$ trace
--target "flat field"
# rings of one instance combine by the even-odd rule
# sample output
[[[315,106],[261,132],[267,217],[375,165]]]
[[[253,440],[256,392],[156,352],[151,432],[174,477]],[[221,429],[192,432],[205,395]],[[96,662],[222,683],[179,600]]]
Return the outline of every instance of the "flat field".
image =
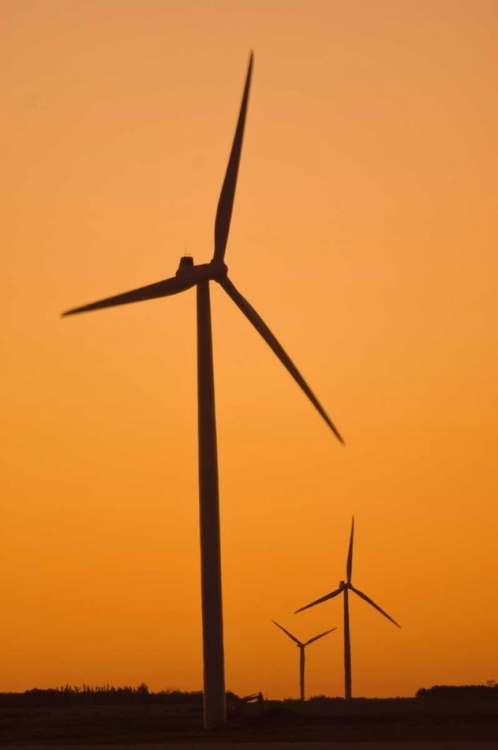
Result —
[[[444,750],[463,747],[469,750],[480,747],[498,748],[498,700],[426,700],[414,699],[374,700],[356,699],[349,702],[325,699],[310,702],[301,707],[297,702],[267,703],[261,706],[246,706],[231,713],[228,725],[221,730],[207,733],[202,730],[202,711],[199,705],[180,705],[157,704],[14,707],[4,706],[0,711],[0,743],[1,747],[55,747],[80,746],[142,748],[149,750],[166,743],[171,747],[210,745],[211,749],[243,746],[244,750],[270,743],[272,750],[288,747],[293,750],[315,743],[325,742],[332,747],[372,750],[376,747],[392,750],[399,745],[405,749]]]
[[[495,741],[483,742],[478,741],[471,744],[463,741],[419,742],[374,742],[332,743],[326,743],[327,750],[495,750],[497,745]],[[210,750],[317,750],[317,743],[311,742],[286,742],[240,743],[216,743],[210,744]],[[58,746],[58,750],[75,750],[75,746],[82,750],[118,750],[123,747],[127,750],[164,750],[165,744],[147,744],[143,743],[128,745],[72,745]],[[172,743],[167,745],[168,750],[187,750],[199,747],[198,743]],[[40,750],[40,745],[10,745],[1,747],[4,750]]]

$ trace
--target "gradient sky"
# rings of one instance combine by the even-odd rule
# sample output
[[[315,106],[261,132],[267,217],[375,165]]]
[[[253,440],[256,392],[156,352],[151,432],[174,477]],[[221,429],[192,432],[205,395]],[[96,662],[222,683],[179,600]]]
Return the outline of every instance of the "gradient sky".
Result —
[[[233,135],[250,48],[255,49],[255,70],[227,258],[233,281],[267,322],[303,373],[348,442],[341,447],[281,365],[221,289],[212,285],[220,475],[227,689],[243,694],[261,690],[270,698],[298,695],[298,650],[270,622],[273,618],[304,640],[334,625],[340,629],[309,649],[307,694],[342,695],[342,609],[338,599],[295,616],[293,610],[333,589],[343,577],[351,516],[357,518],[354,582],[403,625],[400,631],[360,600],[352,601],[353,693],[365,696],[405,696],[436,683],[479,683],[498,678],[497,529],[498,364],[497,141],[498,5],[495,0],[139,0],[1,0],[0,53],[6,75],[0,104],[3,126],[2,259],[0,283],[2,380],[0,539],[0,690],[107,683],[194,690],[202,685],[196,436],[195,293],[62,320],[60,311],[173,275],[185,250],[203,263],[212,255],[214,215]]]

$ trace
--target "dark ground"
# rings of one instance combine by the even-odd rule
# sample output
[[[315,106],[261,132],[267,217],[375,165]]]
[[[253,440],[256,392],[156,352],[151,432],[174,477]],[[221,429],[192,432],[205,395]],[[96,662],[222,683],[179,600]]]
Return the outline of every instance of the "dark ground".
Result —
[[[267,702],[262,705],[243,705],[231,710],[228,727],[206,734],[202,728],[202,709],[199,703],[174,705],[168,703],[103,705],[0,707],[0,745],[45,745],[112,744],[176,742],[202,744],[207,743],[274,742],[415,741],[457,740],[470,742],[480,740],[498,741],[498,700],[425,700],[415,699],[356,699],[346,703],[340,699],[315,699],[302,706],[295,701]]]

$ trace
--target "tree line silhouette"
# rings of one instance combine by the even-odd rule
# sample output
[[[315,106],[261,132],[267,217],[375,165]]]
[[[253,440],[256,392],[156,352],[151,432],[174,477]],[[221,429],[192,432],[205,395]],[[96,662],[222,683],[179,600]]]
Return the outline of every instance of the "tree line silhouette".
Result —
[[[160,703],[166,702],[172,704],[198,703],[202,705],[202,691],[185,692],[178,690],[170,690],[155,692],[149,691],[147,685],[143,683],[136,687],[129,686],[117,687],[111,685],[93,686],[85,685],[81,687],[67,685],[62,687],[46,689],[33,688],[22,693],[0,693],[0,707],[11,706],[27,707],[46,706],[101,705]]]
[[[445,685],[436,685],[428,689],[422,688],[417,691],[416,696],[418,698],[446,699],[459,698],[463,699],[482,698],[493,698],[498,699],[498,683],[494,680],[490,680],[484,685],[465,685],[461,686]]]
[[[0,693],[0,707],[29,707],[52,706],[97,705],[141,704],[196,705],[202,707],[203,695],[202,691],[183,691],[170,689],[156,692],[149,691],[147,684],[143,683],[135,687],[130,686],[116,687],[111,685],[93,686],[85,685],[81,687],[68,685],[58,688],[42,689],[34,688],[21,693]],[[493,679],[482,685],[436,685],[429,688],[420,688],[416,693],[416,699],[480,699],[489,698],[498,699],[498,683]],[[226,694],[228,702],[237,703],[244,700],[229,690]],[[341,698],[328,698],[319,695],[320,700],[344,700]]]

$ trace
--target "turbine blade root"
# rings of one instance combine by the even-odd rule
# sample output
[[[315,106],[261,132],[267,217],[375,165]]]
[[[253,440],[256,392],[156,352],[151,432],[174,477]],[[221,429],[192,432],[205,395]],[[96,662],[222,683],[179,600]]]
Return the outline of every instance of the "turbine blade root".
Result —
[[[215,222],[215,245],[213,261],[222,262],[224,258],[229,232],[233,207],[243,140],[249,95],[253,64],[253,53],[251,52],[242,101],[234,139],[224,180],[219,200]]]
[[[276,621],[272,620],[273,623],[280,629],[291,639],[297,644],[300,646],[303,645],[298,639],[282,626],[278,623]]]
[[[300,387],[341,443],[345,444],[343,439],[316,397],[288,355],[265,323],[259,315],[246,299],[240,294],[228,277],[217,279],[217,280],[231,298],[259,333]]]
[[[295,611],[296,614],[307,609],[334,598],[343,592],[343,588],[340,588],[306,605]]]
[[[352,575],[353,557],[354,530],[354,516],[352,522],[350,538],[347,561],[347,583],[351,584]]]
[[[338,629],[336,628],[332,628],[312,638],[305,643],[306,646],[322,638],[328,634]]]
[[[352,586],[349,586],[351,590],[368,603],[399,628],[401,628],[401,626],[386,612],[369,597],[365,594],[359,590]]]
[[[127,292],[76,308],[71,309],[63,313],[62,317],[105,308],[112,307],[174,295],[184,291],[194,285],[195,281],[191,283],[177,277],[168,279]]]

